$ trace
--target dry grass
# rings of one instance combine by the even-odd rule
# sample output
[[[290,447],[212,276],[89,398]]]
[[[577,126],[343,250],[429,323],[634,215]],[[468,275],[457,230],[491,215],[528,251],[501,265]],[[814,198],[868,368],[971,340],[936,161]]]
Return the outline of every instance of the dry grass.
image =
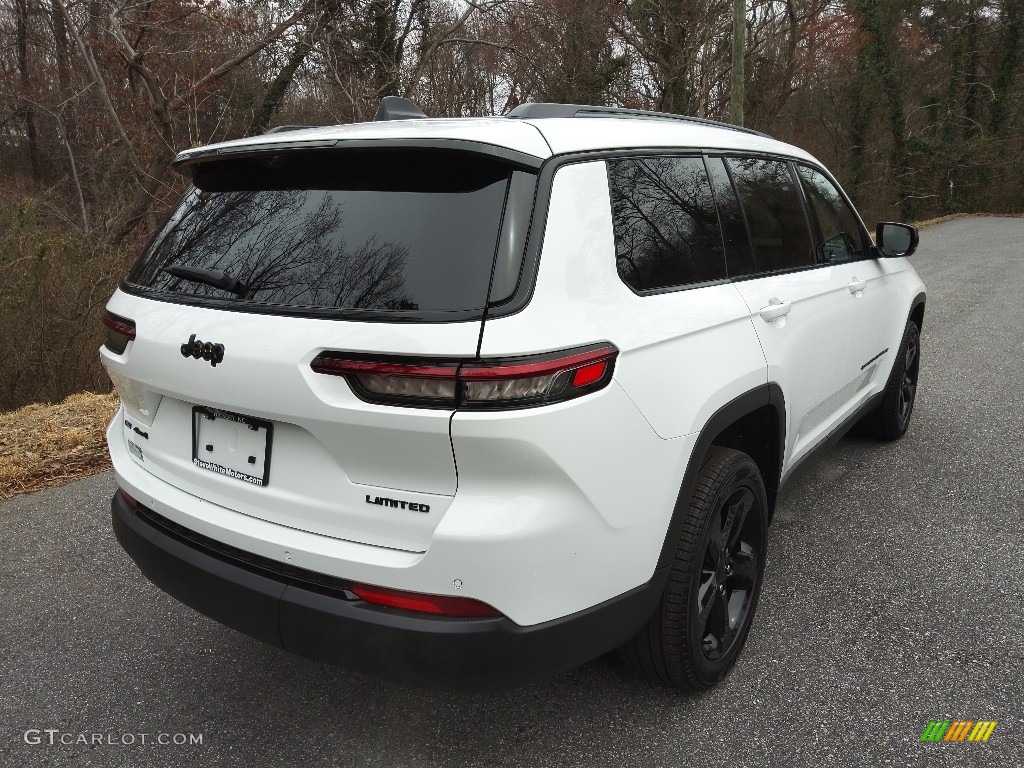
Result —
[[[79,479],[110,468],[105,439],[105,430],[118,406],[117,393],[103,394],[81,393],[70,396],[57,405],[32,404],[14,411],[0,414],[0,500]]]

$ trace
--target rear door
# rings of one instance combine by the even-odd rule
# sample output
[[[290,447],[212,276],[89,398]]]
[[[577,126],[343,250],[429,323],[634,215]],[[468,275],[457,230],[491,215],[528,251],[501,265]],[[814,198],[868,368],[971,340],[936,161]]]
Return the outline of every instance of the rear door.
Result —
[[[707,159],[714,178],[726,233],[731,278],[745,302],[768,363],[768,381],[780,384],[785,397],[787,415],[786,466],[790,466],[813,446],[835,419],[846,372],[847,315],[840,291],[846,291],[833,274],[818,267],[799,186],[787,160],[761,157],[712,157]],[[729,234],[729,221],[736,219],[741,216],[748,239]]]
[[[193,188],[131,271],[107,309],[136,323],[136,338],[120,356],[104,349],[103,360],[125,403],[124,437],[137,463],[154,476],[203,499],[264,520],[341,539],[422,552],[458,485],[449,432],[451,409],[367,403],[344,378],[315,371],[311,362],[326,351],[401,360],[474,358],[496,258],[506,273],[521,251],[523,223],[504,215],[509,194],[532,200],[533,175],[499,161],[468,153],[434,150],[318,150],[216,160],[195,168]]]

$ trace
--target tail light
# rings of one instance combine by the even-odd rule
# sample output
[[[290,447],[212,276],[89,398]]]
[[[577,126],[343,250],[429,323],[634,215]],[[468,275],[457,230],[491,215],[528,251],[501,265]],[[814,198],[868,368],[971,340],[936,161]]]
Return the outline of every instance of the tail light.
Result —
[[[134,340],[136,335],[136,326],[134,321],[106,311],[102,319],[102,323],[106,328],[105,346],[116,354],[123,354],[129,341]]]
[[[504,359],[464,360],[415,360],[408,358],[385,358],[329,352],[321,353],[310,364],[316,373],[344,376],[358,397],[366,401],[384,404],[486,410],[538,406],[572,399],[601,389],[611,380],[617,348],[607,342],[549,354]]]
[[[363,399],[371,402],[402,403],[426,406],[452,406],[456,403],[459,362],[414,363],[348,356],[332,353],[321,353],[310,365],[316,373],[344,376],[357,394]]]
[[[469,598],[433,595],[403,591],[369,585],[353,584],[350,590],[363,600],[374,604],[416,612],[443,616],[464,618],[493,617],[501,616],[500,612],[485,603]]]

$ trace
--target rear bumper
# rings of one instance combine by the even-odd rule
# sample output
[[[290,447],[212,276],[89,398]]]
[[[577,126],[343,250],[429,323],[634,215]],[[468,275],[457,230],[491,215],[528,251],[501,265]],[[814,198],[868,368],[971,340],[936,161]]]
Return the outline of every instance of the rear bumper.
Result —
[[[514,687],[567,670],[604,653],[631,638],[652,613],[660,596],[665,574],[658,571],[648,583],[601,604],[566,617],[524,628],[505,617],[469,619],[424,616],[365,603],[346,589],[345,581],[276,563],[218,543],[187,530],[141,506],[136,512],[118,492],[112,500],[112,523],[119,542],[150,581],[175,598],[219,622],[284,650],[381,678],[428,687],[468,691],[499,690]]]

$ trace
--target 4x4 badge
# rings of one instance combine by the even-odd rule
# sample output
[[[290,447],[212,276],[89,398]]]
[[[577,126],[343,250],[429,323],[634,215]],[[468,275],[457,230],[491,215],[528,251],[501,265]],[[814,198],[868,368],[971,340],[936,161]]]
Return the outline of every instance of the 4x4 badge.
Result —
[[[192,357],[196,359],[201,358],[210,362],[213,367],[224,360],[224,345],[219,343],[204,342],[196,339],[196,335],[192,334],[187,342],[181,345],[180,350],[183,357]]]

